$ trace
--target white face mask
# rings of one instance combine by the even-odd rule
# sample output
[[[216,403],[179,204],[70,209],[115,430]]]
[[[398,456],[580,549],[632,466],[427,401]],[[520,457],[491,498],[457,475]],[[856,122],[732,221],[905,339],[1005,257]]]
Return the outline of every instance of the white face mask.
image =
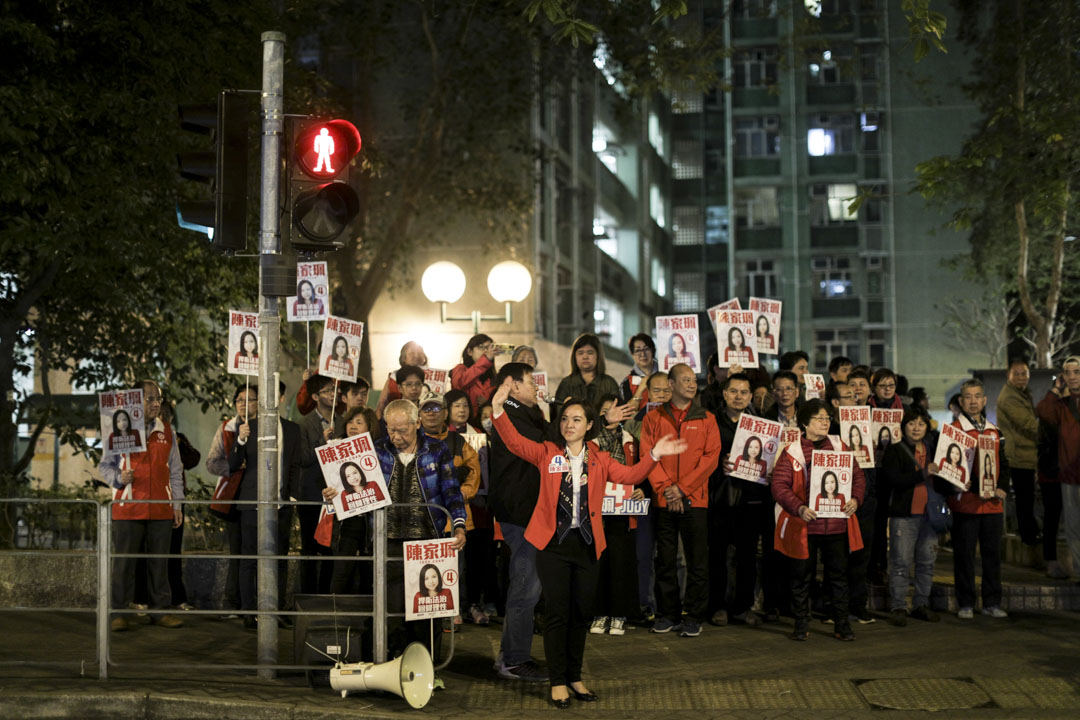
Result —
[[[491,432],[493,429],[493,421],[489,418],[482,421],[482,425],[483,429],[487,432]]]

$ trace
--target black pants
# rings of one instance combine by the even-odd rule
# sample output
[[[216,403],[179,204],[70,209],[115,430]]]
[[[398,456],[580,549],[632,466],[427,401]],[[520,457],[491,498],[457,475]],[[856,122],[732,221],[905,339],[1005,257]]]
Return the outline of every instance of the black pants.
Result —
[[[227,563],[227,569],[225,595],[223,607],[226,609],[237,610],[241,608],[240,584],[239,580],[240,574],[240,559],[229,559]],[[242,548],[239,510],[234,510],[225,522],[225,531],[229,555],[242,555]]]
[[[774,503],[766,501],[740,503],[733,517],[736,552],[736,576],[734,600],[730,608],[733,615],[740,615],[750,610],[754,602],[758,578],[757,569],[759,540],[762,548],[761,563],[762,567],[761,582],[765,611],[776,610],[787,605],[785,601],[785,579],[783,575],[783,556],[774,549]]]
[[[593,545],[585,542],[579,530],[570,530],[561,544],[555,536],[537,555],[536,567],[545,600],[543,640],[551,687],[580,682],[586,636],[592,619],[598,578],[597,562]]]
[[[239,582],[241,609],[247,611],[254,611],[258,609],[257,579],[257,560],[241,560],[239,570]],[[240,523],[241,555],[258,555],[258,523],[256,506],[252,505],[240,510]],[[289,533],[291,529],[292,507],[286,506],[278,509],[278,523],[275,552],[278,555],[287,555],[289,548]],[[288,560],[279,560],[277,582],[278,586],[277,605],[278,609],[283,609],[288,575]]]
[[[851,614],[856,614],[868,608],[868,571],[872,560],[878,553],[878,543],[880,538],[882,547],[888,544],[876,533],[879,507],[879,498],[867,497],[862,505],[857,508],[856,515],[864,545],[863,549],[852,552],[847,561],[847,580],[849,599],[847,606]],[[843,606],[837,606],[838,611]],[[884,506],[886,513],[888,507]]]
[[[834,621],[839,624],[847,621],[848,595],[847,574],[848,552],[848,540],[846,532],[829,535],[808,535],[808,544],[809,556],[805,559],[789,558],[791,583],[792,607],[793,614],[796,620],[807,622],[810,617],[809,589],[815,573],[817,555],[820,553],[824,572],[824,584],[827,591],[831,593]]]
[[[606,548],[598,562],[598,583],[595,615],[623,618],[637,616],[640,612],[638,600],[637,553],[635,532],[629,528],[630,519],[626,516],[607,516],[603,520],[606,543]]]
[[[1063,505],[1060,482],[1044,482],[1039,484],[1040,491],[1042,496],[1044,512],[1043,523],[1043,548],[1044,560],[1048,562],[1057,561],[1057,541],[1063,509]]]
[[[353,558],[359,555],[371,555],[370,535],[368,528],[368,515],[361,515],[334,522],[332,543],[334,554],[340,558]],[[372,594],[373,584],[373,573],[372,562],[367,560],[334,559],[332,578],[330,591],[335,594]]]
[[[186,521],[186,511],[184,519],[180,526],[172,529],[169,553],[175,556],[168,559],[168,575],[171,592],[172,605],[178,606],[188,601],[183,579],[182,560],[179,556],[183,547],[184,525]]]
[[[707,515],[707,508],[692,508],[679,514],[666,509],[659,509],[657,520],[656,596],[658,615],[676,624],[680,623],[684,608],[690,620],[701,623],[706,618],[709,598],[709,557]],[[681,602],[676,567],[676,559],[680,537],[682,542],[686,563],[685,599]]]
[[[1001,538],[1003,530],[1003,513],[975,514],[953,512],[953,526],[951,531],[954,553],[954,576],[958,608],[973,608],[975,604],[975,557],[977,544],[982,560],[982,592],[983,608],[1000,606],[1002,598],[1001,571]]]
[[[388,612],[400,614],[400,617],[390,617],[387,622],[389,659],[395,658],[401,655],[410,643],[418,642],[428,649],[434,663],[438,664],[441,652],[441,644],[445,618],[410,621],[406,622],[403,616],[405,612],[403,547],[404,539],[387,538],[387,583],[386,587]]]
[[[172,520],[163,519],[159,520],[112,520],[112,544],[114,553],[126,554],[143,552],[144,542],[146,554],[165,554],[169,552]],[[136,568],[136,558],[114,558],[111,585],[111,601],[113,609],[127,609],[134,599]],[[170,605],[171,597],[166,558],[145,558],[148,604],[151,609],[164,609]]]
[[[1010,467],[1011,484],[1015,494],[1015,500],[1017,527],[1022,542],[1026,545],[1035,545],[1038,541],[1039,530],[1035,517],[1035,471],[1030,469],[1022,469],[1014,467]]]
[[[476,528],[467,532],[467,542],[464,550],[467,600],[465,604],[469,606],[487,603],[498,605],[500,601],[499,576],[497,565],[497,548],[492,527]]]
[[[708,594],[707,615],[711,618],[719,609],[728,609],[728,548],[736,543],[736,531],[735,524],[738,512],[724,501],[711,502],[707,510],[708,576]],[[716,493],[720,495],[727,493]]]
[[[307,557],[332,555],[332,550],[318,543],[314,537],[321,513],[321,507],[312,505],[297,505],[296,509],[299,519],[301,538],[301,555]],[[301,560],[300,565],[300,582],[301,592],[308,594],[329,594],[332,581],[333,569],[332,562],[325,560]]]
[[[863,521],[860,514],[859,521],[865,550],[869,556],[868,564],[864,571],[864,579],[867,572],[877,579],[887,578],[888,570],[888,541],[887,537],[888,521],[891,497],[891,489],[882,482],[878,482],[872,493],[867,492],[863,502],[866,506],[873,503],[874,507],[872,522],[869,527],[869,532],[863,529]],[[866,606],[865,581],[863,584],[862,607]],[[855,602],[857,598],[853,597],[851,601]],[[876,469],[869,471],[876,473]]]

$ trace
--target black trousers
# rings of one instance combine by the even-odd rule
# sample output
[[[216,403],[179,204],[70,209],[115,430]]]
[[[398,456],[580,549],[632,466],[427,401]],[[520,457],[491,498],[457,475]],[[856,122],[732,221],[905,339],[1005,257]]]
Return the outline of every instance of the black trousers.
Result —
[[[975,604],[975,557],[977,544],[982,560],[982,593],[983,607],[1000,606],[1002,598],[1001,571],[1001,538],[1003,530],[1003,514],[974,514],[954,512],[951,532],[954,552],[954,576],[958,608],[973,608]]]
[[[707,508],[693,508],[681,513],[660,509],[657,518],[656,598],[658,615],[678,625],[684,608],[690,620],[701,623],[706,618],[709,598],[709,557],[707,515]],[[681,602],[676,567],[676,559],[680,538],[682,542],[686,565],[685,599]]]
[[[847,622],[848,595],[847,574],[848,552],[848,541],[846,532],[829,535],[808,535],[809,556],[805,559],[789,558],[793,615],[798,621],[808,621],[810,617],[810,601],[809,594],[810,586],[815,574],[817,556],[820,554],[824,570],[824,583],[826,591],[831,593],[834,620],[838,623]]]
[[[878,498],[868,496],[862,505],[857,508],[856,515],[864,545],[863,549],[852,552],[847,560],[847,580],[849,599],[847,606],[850,612],[854,615],[868,607],[868,569],[872,564],[872,560],[879,552],[878,542],[884,547],[887,543],[879,535],[884,535],[884,527],[881,533],[876,532],[879,512],[882,507]],[[886,513],[888,508],[884,506]]]
[[[239,582],[241,609],[247,611],[254,611],[258,609],[257,579],[257,560],[241,560],[239,570]],[[256,506],[252,505],[240,510],[240,527],[241,555],[258,555],[258,523]],[[292,506],[286,506],[278,509],[278,522],[275,555],[287,555],[289,550],[289,537],[292,519]],[[288,575],[288,560],[278,560],[278,590],[277,603],[278,609],[283,609]]]
[[[172,529],[169,553],[175,556],[168,559],[168,575],[171,592],[172,605],[179,606],[188,600],[183,580],[182,559],[179,555],[182,551],[183,546],[184,526],[186,522],[186,508],[181,507],[184,512],[184,520],[180,526]]]
[[[1015,496],[1016,515],[1018,530],[1022,542],[1027,545],[1037,544],[1039,532],[1038,525],[1035,518],[1035,471],[1030,469],[1022,469],[1010,466],[1010,477]]]
[[[409,621],[404,620],[405,611],[403,547],[404,539],[387,538],[387,583],[386,587],[388,612],[399,614],[399,617],[391,617],[387,620],[389,657],[393,659],[401,655],[410,643],[418,642],[428,649],[435,664],[439,663],[443,630],[445,618]]]
[[[239,580],[240,560],[231,558],[227,563],[227,571],[224,604],[225,609],[237,610],[241,609],[240,584]],[[242,555],[242,548],[240,522],[240,515],[238,510],[234,510],[225,522],[225,531],[229,555]]]
[[[707,616],[712,617],[719,609],[728,609],[728,548],[736,544],[737,531],[735,527],[737,511],[725,502],[711,502],[707,510],[708,576],[708,591]]]
[[[334,554],[340,558],[352,558],[358,555],[371,555],[368,515],[361,515],[334,522],[332,546],[334,550]],[[373,586],[373,573],[372,562],[366,560],[334,559],[330,592],[337,594],[372,594]]]
[[[314,537],[321,513],[321,507],[312,505],[299,505],[295,507],[299,519],[301,538],[301,555],[306,557],[329,556],[333,551],[317,542]],[[300,582],[301,592],[308,594],[329,594],[332,581],[333,567],[332,562],[325,560],[301,560],[300,565]]]
[[[730,608],[731,614],[738,615],[748,612],[754,603],[757,584],[758,546],[761,542],[761,580],[764,608],[768,610],[776,610],[787,605],[784,597],[786,593],[783,571],[783,556],[774,549],[774,535],[775,523],[773,502],[741,502],[733,516],[736,553],[736,575],[734,600]]]
[[[464,550],[465,568],[465,584],[468,606],[477,605],[484,603],[498,604],[500,602],[499,575],[497,567],[497,548],[492,527],[485,528],[476,528],[467,532],[467,542]]]
[[[1057,561],[1057,541],[1063,509],[1063,503],[1060,482],[1044,482],[1039,484],[1040,491],[1042,496],[1044,512],[1043,523],[1043,550],[1044,560],[1048,562]]]
[[[536,567],[545,600],[543,640],[551,687],[582,681],[581,672],[586,638],[593,615],[598,576],[598,566],[593,545],[586,542],[580,531],[571,529],[561,544],[555,535],[544,549],[537,553]]]
[[[603,519],[606,547],[598,563],[598,571],[599,575],[595,615],[604,616],[627,618],[639,615],[637,560],[635,531],[630,529],[628,516],[608,516]]]
[[[887,577],[888,569],[888,541],[887,537],[888,521],[891,498],[891,489],[882,482],[877,482],[873,494],[867,492],[863,504],[874,504],[873,518],[868,532],[863,529],[861,516],[859,517],[860,529],[863,535],[864,548],[869,555],[867,571],[879,578]],[[866,605],[865,581],[861,605]]]
[[[148,554],[165,554],[169,552],[172,520],[163,519],[159,520],[112,520],[112,548],[114,553],[127,554],[144,552]],[[111,601],[113,609],[126,609],[134,600],[137,558],[114,558],[113,562],[111,586]],[[169,607],[171,599],[166,558],[145,558],[148,604],[151,609],[163,609]]]

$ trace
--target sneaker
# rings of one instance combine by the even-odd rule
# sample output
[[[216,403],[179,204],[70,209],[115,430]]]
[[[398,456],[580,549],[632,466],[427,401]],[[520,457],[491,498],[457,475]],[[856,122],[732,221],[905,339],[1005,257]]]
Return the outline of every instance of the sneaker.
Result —
[[[927,605],[923,605],[914,609],[910,614],[911,617],[929,622],[936,622],[940,621],[940,616]]]
[[[517,680],[528,682],[545,683],[549,681],[549,677],[548,673],[540,668],[535,661],[530,659],[528,662],[514,666],[507,666],[499,662],[498,675],[504,679]]]
[[[183,626],[183,621],[172,615],[160,615],[151,619],[152,624],[162,627],[172,629],[178,628]]]
[[[679,625],[664,617],[658,617],[649,631],[653,633],[666,633],[679,628]]]
[[[218,617],[222,620],[234,620],[240,618],[239,614],[231,611]]]
[[[822,623],[831,625],[835,622],[833,617],[829,616],[822,618]]]
[[[905,627],[907,624],[907,611],[903,609],[896,609],[891,612],[888,618],[889,624],[898,627]]]
[[[685,620],[681,625],[679,633],[680,637],[696,637],[700,635],[702,630],[701,628],[701,624],[695,621],[689,620]]]
[[[618,635],[620,636],[625,634],[625,625],[626,621],[625,618],[619,617],[612,617],[611,619],[609,631],[608,631],[610,635]]]
[[[111,631],[116,632],[126,631],[130,629],[131,625],[127,619],[122,616],[118,616],[111,621],[110,625]]]
[[[1053,579],[1067,579],[1071,576],[1057,560],[1047,562],[1046,575]]]
[[[607,628],[608,618],[607,616],[600,616],[593,619],[589,632],[592,634],[604,634]]]
[[[843,641],[854,641],[856,637],[849,622],[837,623],[834,630],[834,637]]]
[[[871,624],[877,621],[867,608],[864,607],[849,615],[849,620],[857,621],[860,624]]]
[[[973,608],[969,607],[966,607],[958,609],[957,616],[960,619],[968,620],[973,619],[974,615],[973,612]]]
[[[799,618],[801,619],[796,619],[794,629],[790,636],[792,640],[803,642],[809,640],[809,618]]]
[[[716,626],[726,626],[728,623],[728,615],[726,609],[718,609],[712,616],[710,620],[711,623]]]
[[[982,607],[982,614],[993,618],[1000,619],[1008,617],[1008,613],[999,606]]]
[[[490,621],[489,617],[479,605],[475,604],[470,607],[468,619],[472,622],[478,625],[488,625]]]
[[[194,605],[188,602],[183,602],[177,606],[177,609],[183,611],[189,611],[197,609]]]
[[[762,623],[761,618],[756,614],[748,610],[747,612],[735,615],[731,618],[735,621],[746,625],[750,627],[759,627]]]

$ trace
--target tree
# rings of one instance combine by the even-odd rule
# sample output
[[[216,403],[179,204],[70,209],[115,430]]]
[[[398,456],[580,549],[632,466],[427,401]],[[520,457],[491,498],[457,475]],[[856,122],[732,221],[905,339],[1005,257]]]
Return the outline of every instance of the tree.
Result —
[[[957,156],[940,156],[917,166],[919,191],[932,202],[953,207],[949,225],[956,230],[969,230],[972,249],[970,264],[987,284],[1000,287],[1000,293],[1015,292],[1033,340],[1035,365],[1051,367],[1055,336],[1061,338],[1062,303],[1073,301],[1063,291],[1080,270],[1075,251],[1068,252],[1066,238],[1075,236],[1076,188],[1080,173],[1080,126],[1074,121],[1080,111],[1080,64],[1074,43],[1080,35],[1080,9],[1073,0],[1049,0],[1045,2],[956,0],[961,16],[961,40],[974,50],[974,80],[964,88],[983,113],[980,122]]]

